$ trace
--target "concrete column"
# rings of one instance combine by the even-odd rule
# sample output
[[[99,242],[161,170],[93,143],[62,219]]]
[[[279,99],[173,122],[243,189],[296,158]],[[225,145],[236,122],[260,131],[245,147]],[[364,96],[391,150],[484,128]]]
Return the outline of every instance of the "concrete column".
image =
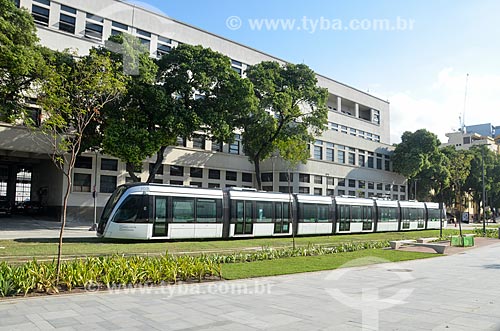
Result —
[[[359,104],[357,103],[355,103],[355,112],[354,116],[357,118],[359,118]]]
[[[342,110],[342,98],[338,96],[337,99],[337,111],[341,112]]]

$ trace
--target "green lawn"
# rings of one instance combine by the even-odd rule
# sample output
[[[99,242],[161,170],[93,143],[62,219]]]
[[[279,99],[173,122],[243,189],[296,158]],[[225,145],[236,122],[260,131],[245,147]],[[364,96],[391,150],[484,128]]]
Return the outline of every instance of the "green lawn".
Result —
[[[270,276],[335,269],[342,267],[350,267],[389,262],[394,262],[442,256],[434,253],[421,253],[415,252],[397,251],[385,249],[371,249],[345,253],[340,253],[329,255],[301,257],[288,258],[247,263],[222,264],[222,276],[226,279],[239,279],[257,277]]]
[[[161,254],[166,252],[180,254],[184,253],[215,252],[224,253],[237,252],[247,249],[259,249],[263,247],[291,247],[293,238],[274,238],[223,240],[188,241],[178,242],[157,242],[117,241],[94,238],[83,238],[79,239],[69,238],[64,241],[63,253],[66,257],[121,254]],[[0,260],[29,260],[35,257],[39,259],[52,259],[57,253],[57,239],[20,240],[8,240],[0,241]],[[349,242],[378,241],[387,240],[412,239],[423,237],[439,237],[439,229],[422,231],[391,233],[382,233],[347,235],[304,237],[296,237],[296,245],[305,246],[310,244],[323,245],[334,245]],[[453,230],[443,230],[443,235],[447,236],[458,232]]]

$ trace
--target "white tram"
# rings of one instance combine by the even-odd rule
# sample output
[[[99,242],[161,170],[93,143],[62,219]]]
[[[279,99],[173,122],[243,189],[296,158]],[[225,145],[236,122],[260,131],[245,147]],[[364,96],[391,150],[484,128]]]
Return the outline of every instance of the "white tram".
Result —
[[[159,239],[240,238],[291,236],[293,230],[295,235],[322,235],[434,229],[440,229],[440,220],[445,218],[445,210],[439,210],[439,204],[407,201],[394,201],[348,197],[331,197],[256,191],[252,189],[232,188],[221,190],[154,184],[137,183],[119,186],[109,199],[102,213],[97,232],[98,237],[142,240]]]

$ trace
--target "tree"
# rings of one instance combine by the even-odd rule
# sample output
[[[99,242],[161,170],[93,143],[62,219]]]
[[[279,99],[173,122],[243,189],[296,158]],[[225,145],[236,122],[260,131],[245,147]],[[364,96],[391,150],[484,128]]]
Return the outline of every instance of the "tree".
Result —
[[[404,132],[401,138],[401,142],[395,148],[392,158],[394,171],[404,176],[410,181],[414,180],[425,174],[422,178],[428,179],[427,183],[424,180],[423,184],[428,184],[430,180],[440,178],[445,183],[447,178],[441,178],[446,175],[446,171],[444,168],[445,161],[440,154],[439,148],[440,142],[436,135],[424,129],[420,129],[413,133],[408,131]],[[424,190],[430,188],[423,185]]]
[[[38,43],[38,38],[36,34],[36,28],[31,15],[27,10],[17,8],[12,0],[0,0],[0,121],[12,123],[18,118],[22,117],[25,109],[25,99],[33,95],[34,91],[48,74],[47,67],[44,60],[44,55],[49,53],[48,49],[41,47]]]
[[[104,151],[127,162],[127,170],[134,181],[139,181],[133,170],[135,165],[140,165],[144,159],[156,154],[156,161],[146,182],[151,182],[163,161],[166,148],[176,142],[178,137],[190,138],[199,133],[219,142],[230,142],[233,138],[233,131],[252,108],[254,103],[250,82],[240,77],[232,68],[228,57],[201,46],[182,44],[167,54],[154,66],[145,58],[140,56],[140,68],[145,67],[149,70],[139,70],[140,75],[131,80],[127,94],[112,106],[106,117],[104,141]],[[143,79],[144,74],[157,76],[153,79]],[[138,48],[129,46],[130,51],[137,52]],[[128,43],[133,42],[125,37],[124,42]]]
[[[42,132],[51,145],[51,159],[56,166],[63,174],[66,180],[66,186],[63,201],[61,226],[60,231],[56,274],[58,284],[62,249],[64,228],[66,224],[67,204],[72,185],[72,173],[75,165],[76,157],[80,152],[85,131],[90,123],[97,117],[104,106],[116,98],[119,94],[124,92],[126,78],[117,64],[113,62],[108,54],[100,54],[92,49],[89,55],[77,59],[72,54],[55,52],[48,60],[52,73],[40,89],[39,101],[44,113],[44,118],[40,127],[36,128],[36,132]]]
[[[242,126],[243,130],[242,139],[245,154],[254,165],[257,181],[257,189],[263,188],[260,173],[260,164],[274,153],[278,152],[282,158],[293,164],[306,161],[310,156],[308,146],[324,129],[327,119],[327,109],[326,105],[328,94],[327,89],[318,87],[315,73],[310,68],[303,64],[286,64],[282,66],[276,62],[266,61],[250,67],[246,72],[248,79],[253,83],[255,95],[258,101],[255,111],[243,119]]]

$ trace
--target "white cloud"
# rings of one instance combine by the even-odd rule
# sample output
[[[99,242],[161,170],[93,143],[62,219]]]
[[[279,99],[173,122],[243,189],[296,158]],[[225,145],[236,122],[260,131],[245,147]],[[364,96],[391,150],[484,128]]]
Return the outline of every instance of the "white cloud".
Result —
[[[446,142],[445,133],[456,131],[460,126],[459,117],[463,115],[464,107],[466,73],[459,73],[450,68],[445,68],[438,73],[434,82],[430,82],[429,88],[418,89],[428,91],[427,95],[417,95],[411,92],[401,92],[389,94],[391,114],[391,143],[399,143],[403,131],[413,131],[424,128],[436,134],[442,142]],[[489,123],[500,126],[500,75],[489,74],[477,75],[470,73],[468,81],[467,98],[465,116],[465,125],[471,125]]]

